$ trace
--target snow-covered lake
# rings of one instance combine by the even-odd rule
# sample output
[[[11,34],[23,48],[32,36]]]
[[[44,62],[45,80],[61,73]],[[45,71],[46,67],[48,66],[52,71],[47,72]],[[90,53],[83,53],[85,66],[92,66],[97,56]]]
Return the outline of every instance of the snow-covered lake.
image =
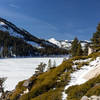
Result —
[[[6,59],[0,59],[0,77],[7,77],[7,79],[5,83],[5,88],[6,90],[10,90],[14,89],[18,82],[26,79],[30,77],[34,74],[35,68],[41,63],[39,62],[43,62],[47,64],[48,64],[48,60],[51,59],[51,60],[53,64],[54,60],[56,61],[56,65],[58,65],[62,63],[63,59],[63,57],[53,58],[49,57],[51,58],[19,58],[14,59],[16,58]]]

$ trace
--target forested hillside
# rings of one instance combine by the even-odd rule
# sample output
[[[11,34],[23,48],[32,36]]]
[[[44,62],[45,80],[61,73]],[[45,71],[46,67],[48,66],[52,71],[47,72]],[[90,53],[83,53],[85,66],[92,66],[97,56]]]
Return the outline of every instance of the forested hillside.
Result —
[[[23,29],[21,29],[16,26],[10,22],[4,19],[0,18],[0,57],[19,57],[34,56],[48,56],[53,55],[51,56],[56,55],[62,55],[66,54],[67,56],[68,52],[68,51],[64,49],[60,48],[56,45],[49,42],[43,39],[40,39],[30,34],[30,33]]]

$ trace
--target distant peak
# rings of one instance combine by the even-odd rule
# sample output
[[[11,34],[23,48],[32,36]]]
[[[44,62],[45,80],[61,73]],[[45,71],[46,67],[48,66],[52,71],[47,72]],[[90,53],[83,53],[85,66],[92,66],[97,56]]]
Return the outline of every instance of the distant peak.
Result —
[[[54,38],[49,38],[51,39],[47,39],[50,40],[57,40]]]

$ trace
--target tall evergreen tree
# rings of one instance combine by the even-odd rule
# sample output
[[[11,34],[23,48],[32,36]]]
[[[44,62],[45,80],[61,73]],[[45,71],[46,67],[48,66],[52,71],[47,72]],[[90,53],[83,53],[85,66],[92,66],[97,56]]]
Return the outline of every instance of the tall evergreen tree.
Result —
[[[8,57],[9,55],[9,51],[7,46],[4,46],[2,53],[3,53],[3,57]]]
[[[89,45],[87,43],[85,46],[84,52],[83,50],[83,55],[86,56],[88,55],[88,49]]]
[[[94,47],[100,47],[100,22],[97,27],[97,31],[93,34],[93,36],[91,40],[93,44]]]
[[[83,54],[83,52],[82,47],[80,42],[79,42],[77,51],[76,55],[78,56],[82,56]]]
[[[76,37],[72,43],[71,52],[72,56],[76,56],[77,55],[76,52],[77,54],[78,44],[79,42],[77,38]]]
[[[49,59],[48,64],[48,71],[52,66],[51,59]]]
[[[53,66],[54,67],[56,67],[56,61],[54,59]]]

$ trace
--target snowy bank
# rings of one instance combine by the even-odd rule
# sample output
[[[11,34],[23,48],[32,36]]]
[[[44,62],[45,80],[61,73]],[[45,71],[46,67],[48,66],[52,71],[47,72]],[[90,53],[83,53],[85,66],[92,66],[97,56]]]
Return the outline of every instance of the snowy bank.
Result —
[[[71,79],[69,83],[67,84],[69,85],[66,85],[63,93],[62,94],[62,100],[66,100],[67,96],[67,93],[66,95],[65,90],[69,88],[70,86],[83,84],[84,83],[90,79],[91,78],[87,78],[89,75],[89,74],[91,71],[95,71],[96,67],[99,66],[100,66],[99,63],[100,65],[100,57],[97,57],[96,60],[90,62],[90,63],[87,67],[86,65],[81,68],[81,69],[76,71],[71,74]],[[89,60],[85,60],[85,61],[89,61],[90,59]],[[94,77],[89,76],[92,78]],[[81,59],[80,62],[82,62]],[[99,70],[100,71],[100,67]],[[100,72],[98,73],[100,74]],[[88,76],[86,75],[88,74]],[[78,62],[79,62],[79,61],[78,60]],[[83,60],[83,62],[84,62],[84,61]],[[94,76],[95,76],[95,75],[94,74]],[[86,76],[87,76],[87,77],[86,77]]]

